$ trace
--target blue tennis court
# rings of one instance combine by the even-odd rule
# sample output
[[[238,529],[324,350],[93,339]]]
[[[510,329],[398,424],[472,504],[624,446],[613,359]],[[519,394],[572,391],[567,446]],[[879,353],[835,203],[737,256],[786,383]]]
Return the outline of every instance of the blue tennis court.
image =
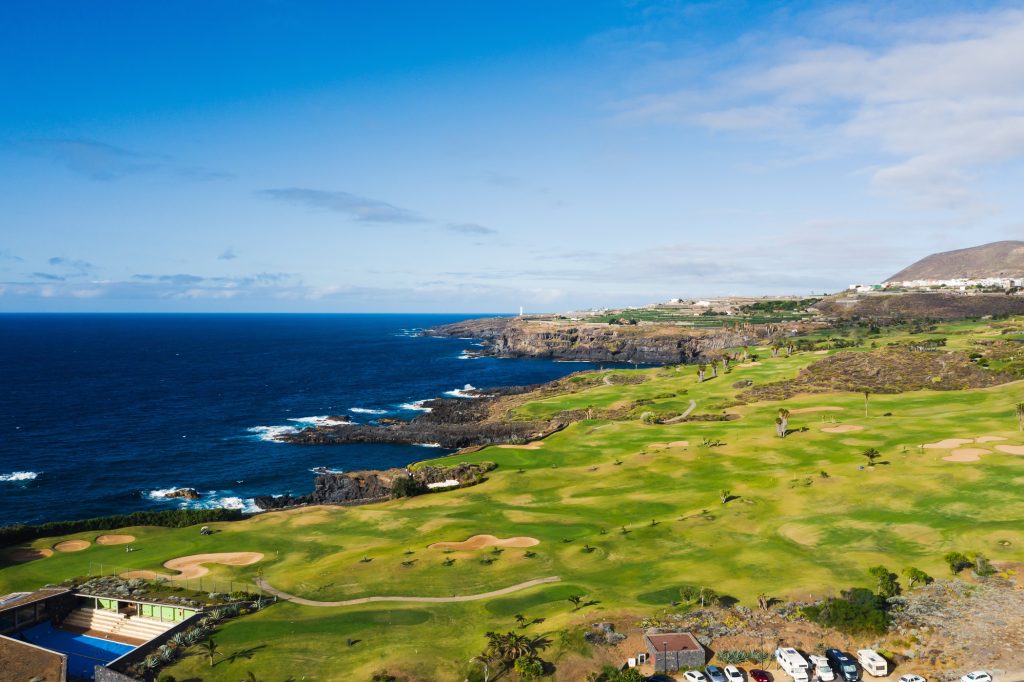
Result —
[[[49,623],[41,623],[14,636],[35,645],[54,651],[66,654],[68,658],[68,674],[82,678],[93,679],[95,665],[104,665],[135,649],[134,646],[119,643],[53,628]]]

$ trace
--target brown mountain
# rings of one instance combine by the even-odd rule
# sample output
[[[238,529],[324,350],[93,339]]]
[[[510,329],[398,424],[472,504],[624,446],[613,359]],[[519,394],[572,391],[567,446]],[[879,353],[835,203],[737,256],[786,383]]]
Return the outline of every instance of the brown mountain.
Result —
[[[991,277],[1015,277],[1024,275],[1024,241],[1001,241],[974,247],[933,254],[922,259],[892,276],[887,281],[893,282],[936,279],[940,280],[959,278],[977,279]]]

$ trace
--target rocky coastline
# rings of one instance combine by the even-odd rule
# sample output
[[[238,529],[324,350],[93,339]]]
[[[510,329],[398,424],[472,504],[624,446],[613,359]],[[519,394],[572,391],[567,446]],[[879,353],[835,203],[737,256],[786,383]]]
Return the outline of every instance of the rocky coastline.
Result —
[[[785,328],[772,324],[754,325],[742,324],[732,328],[697,329],[671,324],[615,325],[559,320],[540,320],[529,318],[504,317],[468,320],[427,330],[426,335],[446,337],[479,339],[483,345],[481,354],[513,358],[531,357],[575,361],[664,365],[700,362],[727,348],[759,344],[806,323],[793,323]]]

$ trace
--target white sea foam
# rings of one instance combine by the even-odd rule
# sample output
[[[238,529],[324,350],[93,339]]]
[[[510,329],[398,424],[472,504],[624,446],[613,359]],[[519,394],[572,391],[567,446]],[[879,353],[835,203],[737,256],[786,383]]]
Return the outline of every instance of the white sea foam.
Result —
[[[433,409],[425,406],[423,404],[429,400],[426,399],[422,400],[400,404],[399,408],[404,410],[415,411],[429,412]]]
[[[443,394],[451,397],[473,399],[482,397],[468,392],[478,390],[472,385],[467,383],[462,389],[454,389],[446,392]]]
[[[152,490],[146,493],[147,497],[154,500],[172,503],[178,503],[179,508],[188,509],[211,509],[216,508],[239,509],[249,513],[260,511],[252,498],[243,498],[233,495],[231,491],[209,491],[200,493],[200,498],[195,500],[180,498],[167,498],[167,494],[179,489],[181,486],[169,488]]]
[[[335,469],[327,467],[315,467],[308,470],[311,472],[317,474],[343,474],[344,470],[339,469]]]
[[[314,426],[337,426],[350,424],[349,422],[330,418],[330,417],[326,415],[315,416],[296,418],[290,418],[289,421]]]
[[[352,407],[354,408],[349,408],[349,412],[360,414],[368,414],[379,415],[386,414],[388,410],[366,408],[358,407]]]
[[[277,442],[280,436],[297,433],[299,428],[291,426],[255,426],[246,430],[251,433],[256,434],[260,440],[271,442]]]
[[[38,472],[22,471],[17,471],[7,474],[0,474],[0,482],[16,482],[35,480],[39,474]]]
[[[417,443],[413,444],[419,447],[432,448],[440,448],[442,444],[438,443]]]

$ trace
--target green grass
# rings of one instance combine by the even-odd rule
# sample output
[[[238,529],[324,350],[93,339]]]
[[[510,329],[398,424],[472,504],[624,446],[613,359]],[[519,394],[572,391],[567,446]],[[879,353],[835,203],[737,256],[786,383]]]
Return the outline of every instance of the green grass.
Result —
[[[822,356],[809,353],[776,358],[761,349],[761,362],[698,385],[693,367],[638,370],[646,383],[592,388],[523,405],[516,416],[536,418],[586,406],[611,407],[640,399],[654,400],[646,409],[684,411],[692,398],[698,402],[696,413],[727,411],[741,416],[737,421],[647,425],[638,421],[582,421],[548,438],[538,450],[492,448],[435,462],[494,461],[500,465],[483,485],[371,506],[265,514],[247,521],[211,525],[221,532],[201,537],[195,529],[132,528],[137,552],[95,545],[81,552],[0,568],[0,593],[37,586],[87,572],[91,562],[157,570],[169,558],[206,552],[259,551],[267,558],[249,567],[211,567],[213,576],[251,582],[259,570],[273,586],[312,599],[328,601],[375,595],[444,596],[485,592],[535,578],[560,575],[563,582],[489,600],[455,604],[374,604],[344,608],[316,608],[282,604],[226,624],[215,638],[227,656],[212,669],[202,657],[188,656],[169,671],[179,679],[239,680],[251,669],[262,679],[367,679],[373,670],[388,667],[427,679],[462,679],[467,660],[481,649],[484,631],[514,629],[514,614],[542,620],[525,631],[539,635],[622,613],[652,613],[676,598],[680,584],[707,586],[751,606],[761,592],[782,598],[871,583],[865,569],[882,562],[896,571],[914,565],[936,576],[948,573],[941,556],[951,550],[981,551],[994,560],[1024,560],[1024,492],[1024,457],[991,453],[975,464],[942,461],[949,451],[920,449],[921,445],[952,437],[1003,436],[1006,444],[1024,444],[1012,406],[1024,400],[1024,382],[967,392],[924,392],[872,396],[867,418],[861,394],[802,395],[782,403],[735,404],[734,382],[748,378],[758,384],[790,377]],[[478,533],[539,538],[533,559],[519,549],[505,549],[490,566],[479,563],[490,550],[443,552],[427,548],[432,542],[463,539]],[[972,338],[1000,333],[984,322],[941,325],[927,336],[948,336],[950,349],[968,349]],[[783,440],[774,437],[774,419],[781,404],[790,409],[828,405],[842,410],[790,415],[790,429],[808,428]],[[860,453],[873,446],[887,463],[865,471]],[[862,426],[864,430],[840,435],[821,431],[833,422]],[[881,344],[915,337],[901,329],[871,339]],[[566,599],[574,593],[598,602],[577,612]],[[738,497],[723,506],[718,496],[723,488]],[[723,441],[722,447],[701,447],[704,438]],[[65,538],[49,538],[32,544],[43,548]],[[666,448],[657,445],[686,440],[690,446]],[[71,536],[92,540],[97,533]]]

